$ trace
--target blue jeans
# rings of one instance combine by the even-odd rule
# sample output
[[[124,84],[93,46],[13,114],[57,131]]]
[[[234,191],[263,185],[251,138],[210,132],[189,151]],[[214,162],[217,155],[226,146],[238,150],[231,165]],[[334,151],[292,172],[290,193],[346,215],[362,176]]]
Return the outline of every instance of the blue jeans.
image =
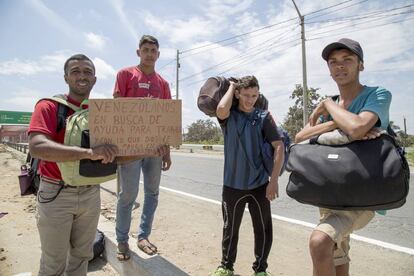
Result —
[[[118,181],[120,188],[117,204],[116,227],[116,235],[118,243],[121,242],[127,242],[129,237],[128,235],[130,229],[132,208],[138,194],[141,169],[144,177],[144,202],[138,234],[138,240],[147,239],[150,235],[155,211],[158,204],[158,200],[162,161],[161,157],[148,157],[130,162],[126,164],[118,165]]]

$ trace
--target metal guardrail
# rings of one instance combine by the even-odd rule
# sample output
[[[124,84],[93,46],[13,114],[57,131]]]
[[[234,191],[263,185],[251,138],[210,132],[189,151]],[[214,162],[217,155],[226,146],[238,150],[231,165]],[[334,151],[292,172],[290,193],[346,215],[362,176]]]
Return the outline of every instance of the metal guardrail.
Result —
[[[15,143],[9,142],[5,142],[3,143],[10,147],[20,151],[24,153],[27,153],[28,151],[28,147],[29,147],[27,143]]]
[[[182,149],[201,149],[205,150],[222,151],[220,152],[224,151],[224,146],[222,145],[211,145],[193,144],[183,144],[179,147]]]
[[[211,145],[193,144],[182,144],[180,147],[180,148],[185,149],[199,149],[208,150],[219,151],[223,152],[224,150],[224,146],[222,145]],[[20,151],[24,153],[27,153],[28,151],[28,143],[18,143],[6,142],[2,142],[8,146]]]

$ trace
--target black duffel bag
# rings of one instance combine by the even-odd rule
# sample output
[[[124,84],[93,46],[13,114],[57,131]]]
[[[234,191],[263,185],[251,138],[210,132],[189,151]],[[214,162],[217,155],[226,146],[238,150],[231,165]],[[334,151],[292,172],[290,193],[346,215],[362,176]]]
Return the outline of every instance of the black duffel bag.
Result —
[[[211,117],[216,117],[216,112],[217,106],[221,99],[227,91],[230,85],[230,81],[237,83],[239,79],[235,78],[227,78],[219,76],[208,78],[201,88],[197,100],[197,105],[200,110],[205,114]],[[268,100],[262,95],[264,94],[259,94],[259,97],[255,103],[255,107],[264,110],[268,110]],[[234,96],[232,106],[238,105],[238,101]]]
[[[385,134],[375,139],[355,141],[348,144],[331,146],[318,144],[314,142],[307,144],[295,144],[290,147],[290,154],[286,169],[291,172],[286,190],[288,195],[300,202],[326,208],[340,210],[385,210],[401,207],[405,202],[408,194],[410,173],[408,164],[405,158],[403,149],[397,145],[393,137]]]

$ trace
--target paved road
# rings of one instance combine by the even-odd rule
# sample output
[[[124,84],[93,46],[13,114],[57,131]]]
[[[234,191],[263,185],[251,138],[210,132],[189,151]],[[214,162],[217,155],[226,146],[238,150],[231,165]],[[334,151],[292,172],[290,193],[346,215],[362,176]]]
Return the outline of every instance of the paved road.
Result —
[[[220,156],[173,152],[172,156],[173,165],[170,171],[163,173],[162,186],[170,188],[216,200],[221,200],[222,177],[223,171],[223,157]],[[414,199],[413,192],[411,192],[405,205],[401,208],[388,211],[387,216],[377,215],[369,225],[356,233],[361,236],[414,249],[414,207]],[[279,182],[280,188],[280,197],[272,203],[272,213],[281,216],[316,224],[318,221],[318,209],[312,206],[300,204],[286,195],[285,189],[289,175],[286,172],[281,178]],[[411,176],[410,187],[413,187],[413,180]]]

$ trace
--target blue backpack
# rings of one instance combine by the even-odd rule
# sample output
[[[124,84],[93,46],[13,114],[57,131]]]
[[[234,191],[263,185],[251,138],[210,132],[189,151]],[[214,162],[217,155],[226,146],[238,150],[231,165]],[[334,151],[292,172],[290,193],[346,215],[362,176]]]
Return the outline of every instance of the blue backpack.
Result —
[[[274,149],[270,142],[268,142],[265,137],[262,145],[261,152],[265,169],[269,175],[269,177],[272,173],[274,164]],[[289,147],[291,143],[291,140],[287,132],[287,131],[280,127],[277,127],[277,131],[282,140],[282,141],[284,145],[284,159],[280,174],[281,175],[285,170],[289,155]]]

